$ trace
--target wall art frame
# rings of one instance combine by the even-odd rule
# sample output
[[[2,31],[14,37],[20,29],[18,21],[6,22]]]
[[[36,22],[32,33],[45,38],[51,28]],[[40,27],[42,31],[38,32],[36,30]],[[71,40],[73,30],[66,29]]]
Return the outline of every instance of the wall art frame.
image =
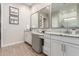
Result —
[[[19,23],[19,8],[14,7],[10,6],[9,7],[9,24],[13,24],[18,25]]]

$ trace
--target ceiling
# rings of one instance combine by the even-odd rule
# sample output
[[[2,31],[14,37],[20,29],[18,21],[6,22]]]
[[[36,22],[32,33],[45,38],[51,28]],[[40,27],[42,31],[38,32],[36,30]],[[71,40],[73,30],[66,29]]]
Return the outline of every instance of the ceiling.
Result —
[[[23,3],[23,4],[28,6],[31,7],[39,3]]]

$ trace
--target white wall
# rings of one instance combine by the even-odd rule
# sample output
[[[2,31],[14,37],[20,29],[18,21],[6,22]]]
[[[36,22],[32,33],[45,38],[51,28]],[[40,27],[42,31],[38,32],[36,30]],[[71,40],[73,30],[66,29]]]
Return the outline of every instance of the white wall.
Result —
[[[45,4],[41,3],[43,4],[34,5],[32,9],[33,10],[29,10],[29,8],[24,5],[20,4],[4,3],[2,3],[1,6],[1,46],[3,47],[14,44],[21,42],[25,41],[24,40],[24,31],[26,26],[28,25],[30,28],[30,14],[35,12],[48,5],[50,4]],[[14,7],[19,8],[19,25],[15,25],[9,24],[9,6],[13,6]]]
[[[29,8],[23,5],[19,4],[12,4],[6,3],[2,3],[1,6],[1,27],[2,25],[1,30],[1,35],[2,33],[1,40],[1,45],[2,47],[10,45],[21,42],[25,41],[24,40],[24,30],[26,26],[26,25],[30,26],[30,12]],[[14,7],[19,8],[19,25],[15,25],[9,24],[9,6],[13,6]]]

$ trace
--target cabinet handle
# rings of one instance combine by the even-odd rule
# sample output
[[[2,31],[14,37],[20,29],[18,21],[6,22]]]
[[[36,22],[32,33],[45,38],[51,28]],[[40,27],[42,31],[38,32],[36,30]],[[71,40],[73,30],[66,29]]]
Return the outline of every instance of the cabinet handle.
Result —
[[[65,45],[63,43],[63,50],[65,53],[66,48],[65,50]]]
[[[63,44],[61,44],[61,49],[64,53],[65,51],[65,45]]]
[[[63,44],[61,44],[61,51],[63,51]]]

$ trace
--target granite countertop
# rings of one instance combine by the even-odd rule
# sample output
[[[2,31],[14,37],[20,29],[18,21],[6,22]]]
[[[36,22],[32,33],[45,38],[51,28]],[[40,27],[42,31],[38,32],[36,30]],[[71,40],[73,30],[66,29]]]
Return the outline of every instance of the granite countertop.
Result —
[[[31,32],[38,35],[44,35],[44,33],[35,32]]]
[[[57,35],[62,36],[73,37],[79,37],[79,34],[69,34],[65,33],[53,32],[46,32],[46,34]]]
[[[30,32],[41,36],[43,36],[45,34],[55,35],[62,36],[70,37],[74,37],[79,38],[79,34],[70,34],[66,33],[54,32],[47,32],[43,33],[35,32]],[[26,30],[26,32],[27,32],[27,31]]]

